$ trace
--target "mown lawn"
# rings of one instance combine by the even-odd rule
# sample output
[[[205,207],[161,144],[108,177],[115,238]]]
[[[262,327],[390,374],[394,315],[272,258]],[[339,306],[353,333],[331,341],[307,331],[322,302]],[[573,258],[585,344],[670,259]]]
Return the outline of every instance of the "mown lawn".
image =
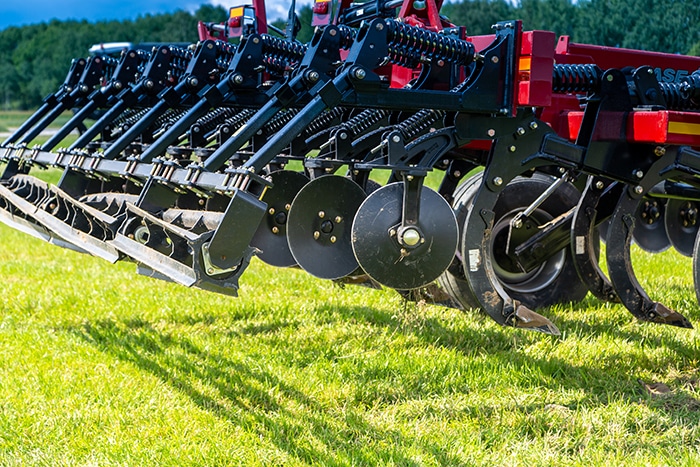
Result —
[[[422,304],[406,303],[394,293],[349,286],[343,289],[296,270],[278,270],[255,260],[241,281],[240,298],[220,296],[138,276],[132,263],[112,264],[47,244],[0,224],[0,280],[3,298],[0,308],[0,465],[341,465],[635,465],[697,465],[700,461],[700,348],[697,331],[637,323],[625,309],[592,299],[543,311],[564,333],[558,337],[501,328],[475,310],[466,312]],[[700,314],[693,290],[690,260],[672,252],[651,256],[634,250],[638,276],[652,296],[681,311],[700,327]],[[656,389],[653,383],[665,383],[671,392]]]

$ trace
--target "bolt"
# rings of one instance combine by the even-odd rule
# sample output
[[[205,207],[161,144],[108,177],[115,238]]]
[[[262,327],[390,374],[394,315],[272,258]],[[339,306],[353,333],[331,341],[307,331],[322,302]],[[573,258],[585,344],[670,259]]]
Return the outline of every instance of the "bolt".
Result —
[[[320,236],[320,232],[318,231],[314,231],[313,236],[314,239],[317,240],[318,240]]]
[[[339,134],[339,138],[342,140],[346,140],[348,138],[348,134],[346,132],[342,132]]]
[[[337,30],[332,28],[329,30],[329,34],[332,36],[338,35],[337,34]]]
[[[395,229],[391,229],[389,232],[390,236],[392,237],[396,236],[396,232],[397,233]]]
[[[635,177],[637,177],[639,179],[643,178],[644,174],[644,172],[643,171],[638,169],[634,173]]]
[[[604,183],[601,181],[597,181],[595,185],[596,188],[600,190],[602,190],[604,187]]]
[[[509,152],[516,152],[517,149],[515,145],[511,145],[509,148]]]
[[[122,83],[118,81],[116,81],[113,83],[113,87],[117,90],[121,90],[122,88]]]
[[[487,135],[490,137],[494,137],[496,133],[495,129],[490,129],[487,131]]]
[[[279,232],[279,228],[277,226],[273,226],[271,230],[273,234],[278,234]]]
[[[318,81],[319,77],[320,77],[318,72],[313,70],[307,73],[307,79],[312,82],[314,82]]]
[[[325,212],[323,211],[319,211],[318,213],[318,217],[322,219],[325,217]]]
[[[519,136],[523,136],[526,132],[526,130],[524,128],[520,127],[516,130],[516,132]]]
[[[343,219],[341,216],[336,216],[334,220],[336,224],[341,223]]]
[[[330,238],[330,242],[333,243],[334,243],[338,240],[337,239],[335,236],[331,236]]]
[[[189,79],[188,84],[193,87],[196,87],[198,84],[198,79],[193,77]]]
[[[648,74],[652,75],[654,73],[653,69],[649,68],[648,67],[647,72]]]
[[[461,177],[462,174],[460,170],[459,172],[458,170],[453,172],[453,176],[457,178]]]
[[[636,187],[635,185],[634,192],[637,194],[642,194],[644,190],[642,186],[638,185]]]
[[[558,170],[560,174],[564,174],[566,172],[566,168],[562,167],[558,167],[560,168]]]
[[[496,186],[500,186],[503,184],[503,180],[502,178],[497,176],[493,180],[493,184]]]
[[[198,203],[200,206],[204,206],[206,202],[204,199],[200,199],[199,198]]]
[[[291,206],[289,203],[285,205],[285,210],[289,210]]]
[[[534,130],[538,128],[538,123],[534,121],[530,123],[529,126],[532,130]]]
[[[212,43],[208,43],[207,46],[207,48],[211,50],[213,48],[214,44]]]
[[[399,135],[395,135],[392,137],[392,141],[395,143],[399,143],[401,139]]]
[[[357,68],[354,72],[353,74],[355,78],[359,80],[363,80],[366,76],[366,74],[365,70],[361,68]]]
[[[519,229],[521,228],[523,224],[521,219],[517,219],[513,224],[513,227],[517,229]]]
[[[253,39],[253,43],[256,44],[258,44],[260,39],[258,37],[254,37]]]
[[[237,73],[233,76],[233,80],[234,84],[240,85],[241,84],[244,82],[244,78],[241,74]]]
[[[384,24],[382,23],[378,23],[376,24],[376,28],[378,31],[382,31],[384,27]]]
[[[413,228],[408,228],[403,232],[402,239],[402,243],[409,246],[416,246],[420,242],[421,236],[417,230]]]
[[[208,268],[207,270],[207,274],[212,275],[214,272],[213,268]]]
[[[608,82],[612,82],[614,78],[612,75],[607,75],[606,79]]]
[[[497,56],[493,56],[491,59],[492,63],[497,64],[499,62],[499,58]]]
[[[414,176],[412,175],[407,175],[406,179],[408,180],[406,181],[410,181],[409,182],[414,180]]]
[[[275,211],[275,210],[272,206],[268,211],[268,212],[270,215],[274,215]]]
[[[662,147],[658,146],[657,146],[654,151],[654,152],[657,157],[661,157],[666,154],[666,149]]]

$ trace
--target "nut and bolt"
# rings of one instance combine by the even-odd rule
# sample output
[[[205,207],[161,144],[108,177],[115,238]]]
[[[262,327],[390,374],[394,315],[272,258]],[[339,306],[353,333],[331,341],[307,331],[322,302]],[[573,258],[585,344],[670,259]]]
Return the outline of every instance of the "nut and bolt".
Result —
[[[644,190],[642,186],[638,185],[636,187],[635,185],[634,191],[637,195],[642,194]]]
[[[614,79],[613,75],[608,75],[607,74],[606,79],[608,82],[612,82]]]
[[[601,181],[597,181],[595,185],[595,186],[598,190],[602,190],[604,187],[604,182]]]
[[[234,75],[232,79],[234,84],[240,85],[241,84],[244,82],[244,78],[240,73],[239,75],[238,73]]]
[[[655,148],[654,152],[657,157],[661,157],[666,154],[666,149],[660,146]]]
[[[639,179],[643,178],[644,174],[644,172],[643,171],[638,169],[634,171],[634,176]]]
[[[363,80],[366,76],[366,72],[364,69],[360,68],[359,68],[355,70],[353,74],[355,78],[359,80]]]
[[[498,177],[494,177],[493,182],[494,185],[496,186],[500,186],[503,184],[503,180],[502,178],[497,176]]]
[[[402,242],[406,245],[411,246],[415,246],[420,243],[421,239],[421,235],[417,230],[412,228],[407,228],[403,233],[402,238]]]
[[[516,152],[517,149],[515,145],[511,145],[509,148],[509,152]]]
[[[494,137],[496,133],[495,129],[490,129],[488,130],[487,131],[487,135],[490,137]]]
[[[319,211],[318,213],[318,217],[322,219],[325,217],[325,212],[323,211]]]
[[[529,126],[532,130],[534,130],[538,128],[538,123],[534,121],[530,123]]]
[[[499,57],[497,56],[493,56],[491,59],[492,63],[496,64],[499,63]]]
[[[339,223],[341,223],[343,219],[341,216],[336,216],[334,220],[336,224]]]
[[[399,135],[395,135],[392,137],[392,141],[395,143],[399,143],[401,140],[400,136]]]
[[[520,136],[521,136],[525,135],[526,131],[524,128],[520,127],[516,130],[516,133]]]
[[[333,243],[335,243],[337,240],[336,236],[331,236],[330,238],[330,242]]]
[[[320,232],[318,231],[314,231],[313,236],[314,239],[317,240],[318,240],[320,236]]]
[[[268,212],[270,215],[274,215],[276,211],[275,210],[272,206],[271,208],[269,208]]]
[[[319,77],[320,77],[318,72],[311,70],[307,75],[307,79],[312,82],[314,82],[318,81]]]
[[[279,228],[277,226],[273,226],[271,230],[273,234],[278,234],[279,232]]]
[[[285,205],[285,210],[290,210],[291,205],[289,203]]]

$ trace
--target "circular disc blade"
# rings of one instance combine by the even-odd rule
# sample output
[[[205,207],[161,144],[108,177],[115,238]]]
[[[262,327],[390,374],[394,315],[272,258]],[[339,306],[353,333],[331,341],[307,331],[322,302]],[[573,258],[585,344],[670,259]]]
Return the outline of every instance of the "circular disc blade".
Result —
[[[327,175],[315,179],[308,183],[296,196],[291,207],[287,229],[287,237],[292,255],[303,269],[314,276],[325,279],[338,279],[352,273],[359,267],[352,250],[351,237],[352,219],[365,197],[364,191],[353,181],[344,177],[333,175]]]
[[[401,224],[404,183],[392,183],[377,190],[367,197],[356,214],[352,229],[352,246],[360,266],[376,281],[388,287],[401,290],[418,288],[426,285],[438,278],[450,264],[456,252],[458,241],[458,227],[452,208],[439,194],[428,188],[422,187],[418,227],[422,233],[422,241],[414,248],[403,248],[398,241],[395,231]]]
[[[669,199],[666,206],[664,221],[668,237],[672,246],[684,256],[692,257],[695,241],[700,224],[697,219],[700,203],[695,201],[676,199]]]
[[[264,262],[271,265],[281,267],[289,267],[297,264],[290,251],[286,237],[287,231],[288,212],[295,195],[310,181],[303,173],[285,170],[270,173],[273,185],[265,194],[263,200],[268,204],[268,210],[261,222],[250,244],[262,251],[258,256]]]
[[[653,253],[658,253],[667,250],[671,245],[664,222],[664,201],[645,197],[641,201],[635,213],[635,221],[633,235],[633,240],[639,247],[648,252]]]

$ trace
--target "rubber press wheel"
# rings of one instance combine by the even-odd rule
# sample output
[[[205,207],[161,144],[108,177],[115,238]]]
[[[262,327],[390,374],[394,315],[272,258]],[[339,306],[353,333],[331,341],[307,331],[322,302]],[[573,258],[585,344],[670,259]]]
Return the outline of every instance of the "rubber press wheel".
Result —
[[[584,298],[588,290],[578,276],[573,263],[570,248],[564,248],[545,261],[533,270],[528,272],[521,271],[506,251],[506,245],[511,220],[514,216],[532,203],[556,179],[547,175],[536,173],[529,177],[517,177],[503,189],[494,208],[494,222],[491,246],[491,259],[495,273],[509,295],[530,308],[539,308],[565,302],[578,301]],[[568,183],[561,186],[532,213],[529,221],[517,232],[511,232],[511,250],[520,242],[537,232],[537,226],[547,223],[567,211],[577,203],[580,194],[574,186]],[[463,267],[452,265],[440,279],[440,283],[451,296],[466,308],[474,308],[477,302],[465,278]],[[477,174],[458,188],[453,205],[461,229],[469,227],[463,225],[470,205],[480,186],[482,174]],[[458,257],[462,257],[462,252],[458,250]]]

